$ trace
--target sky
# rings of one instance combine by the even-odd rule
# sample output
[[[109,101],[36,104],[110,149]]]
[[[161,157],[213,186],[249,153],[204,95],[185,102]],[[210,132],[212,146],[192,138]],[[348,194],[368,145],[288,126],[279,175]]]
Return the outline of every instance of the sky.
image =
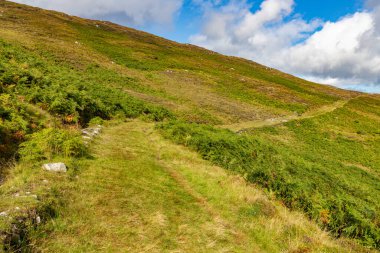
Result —
[[[88,18],[106,20],[143,30],[178,42],[195,44],[225,54],[243,57],[306,79],[343,88],[373,93],[380,93],[380,0],[106,0],[13,0],[18,2]]]

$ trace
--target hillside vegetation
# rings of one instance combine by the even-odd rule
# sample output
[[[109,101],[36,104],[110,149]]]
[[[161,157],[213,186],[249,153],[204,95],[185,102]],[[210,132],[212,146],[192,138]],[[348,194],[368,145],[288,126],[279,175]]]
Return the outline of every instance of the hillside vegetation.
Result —
[[[241,176],[227,174],[222,168],[214,166],[202,160],[197,154],[163,139],[155,129],[153,124],[139,121],[108,126],[102,135],[91,148],[94,158],[83,163],[78,178],[61,186],[64,190],[61,198],[66,202],[58,210],[59,216],[36,231],[37,242],[31,243],[36,251],[51,252],[199,252],[333,252],[349,251],[359,252],[363,250],[344,240],[334,241],[326,233],[319,230],[317,226],[298,213],[290,213],[280,204],[257,189],[246,184]],[[46,230],[52,232],[46,235]]]
[[[88,20],[0,0],[0,153],[3,184],[0,188],[0,229],[5,251],[26,250],[49,252],[115,251],[192,252],[208,251],[259,252],[364,252],[380,248],[380,97],[312,83],[247,60],[224,56],[195,46],[179,44],[145,33],[106,22]],[[107,122],[104,134],[94,143],[85,146],[79,129]],[[69,167],[68,175],[54,175],[41,170],[42,163],[64,161]]]

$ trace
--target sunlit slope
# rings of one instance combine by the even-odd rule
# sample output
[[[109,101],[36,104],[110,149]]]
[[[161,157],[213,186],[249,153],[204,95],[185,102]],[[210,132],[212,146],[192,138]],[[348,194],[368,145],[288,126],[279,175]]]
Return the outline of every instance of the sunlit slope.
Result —
[[[56,186],[65,189],[61,199],[65,203],[58,211],[57,218],[40,227],[32,237],[32,249],[38,252],[203,252],[318,252],[367,252],[364,248],[358,247],[346,240],[334,240],[299,213],[289,211],[253,185],[246,184],[243,178],[228,173],[224,170],[201,159],[197,154],[166,140],[154,129],[154,125],[140,121],[134,121],[105,128],[104,132],[92,147],[94,158],[86,161],[77,179],[65,184],[63,180]]]
[[[112,241],[98,242],[103,234],[111,238],[118,234],[142,237],[147,240],[158,235],[151,228],[160,228],[166,218],[173,221],[168,228],[169,234],[159,234],[158,244],[144,246],[156,248],[169,247],[186,250],[187,245],[175,245],[170,238],[180,236],[179,227],[184,224],[193,224],[181,238],[195,250],[205,247],[243,249],[248,245],[266,252],[280,252],[283,246],[289,252],[359,252],[351,246],[358,242],[369,248],[380,248],[379,204],[380,104],[380,96],[347,91],[306,81],[244,59],[224,56],[195,46],[180,44],[139,31],[100,21],[92,21],[0,0],[0,158],[15,157],[18,164],[0,190],[1,199],[0,212],[12,210],[27,203],[14,195],[23,192],[31,192],[40,188],[46,176],[40,169],[43,162],[64,161],[76,170],[69,170],[69,175],[49,176],[50,183],[56,186],[44,191],[55,202],[67,203],[73,195],[79,202],[69,206],[53,205],[60,217],[49,217],[33,239],[42,250],[61,250],[65,242],[80,243],[81,239],[88,239],[87,249],[112,248]],[[143,120],[110,128],[86,158],[80,132],[83,127],[112,119],[120,122],[139,117]],[[253,188],[245,187],[242,178],[254,185],[270,204],[286,214],[266,214],[266,204],[244,201],[239,205],[237,187],[250,195]],[[243,177],[223,188],[217,178],[227,176],[221,174],[213,178],[196,170],[199,166],[220,172],[221,166]],[[124,211],[134,214],[143,212],[138,232],[121,227],[115,221],[126,218]],[[154,206],[157,192],[162,193],[162,202],[178,199],[178,203],[169,203],[179,210],[191,210],[182,222],[165,206]],[[93,198],[92,202],[105,216],[101,225],[77,193],[76,189]],[[349,237],[355,239],[343,246],[311,225],[305,216],[335,237]],[[195,169],[186,161],[191,148],[219,167],[212,167],[197,157]],[[305,212],[300,225],[285,213],[291,209]],[[123,192],[136,193],[135,206],[129,207]],[[55,139],[65,136],[56,146],[46,148],[46,136]],[[101,209],[109,204],[123,213],[115,216]],[[9,228],[12,220],[2,216],[0,220],[1,230]],[[215,220],[214,211],[229,222],[220,224]],[[171,151],[166,158],[160,150],[159,143]],[[92,220],[86,222],[81,215],[81,209],[88,213]],[[109,202],[107,189],[111,190],[116,200]],[[208,239],[200,238],[203,231],[210,231]],[[152,217],[149,211],[157,209],[163,211]],[[156,130],[148,122],[159,122]],[[34,199],[33,206],[46,202]],[[84,231],[79,237],[73,237],[76,231]],[[160,134],[173,142],[159,139]],[[199,239],[196,243],[191,241],[192,235]],[[127,249],[123,241],[114,241]],[[173,141],[186,147],[174,146]],[[132,249],[144,250],[139,245]]]
[[[225,168],[242,174],[248,181],[259,185],[273,193],[289,208],[301,210],[322,227],[328,230],[336,237],[344,236],[354,238],[366,245],[379,249],[380,241],[379,215],[380,209],[380,176],[380,125],[379,110],[380,100],[377,96],[363,95],[332,108],[310,115],[296,117],[275,119],[274,121],[252,122],[223,126],[239,132],[233,132],[218,128],[213,128],[203,125],[189,124],[178,122],[163,124],[161,127],[165,136],[176,142],[198,151],[203,157]]]
[[[179,44],[145,33],[106,22],[87,20],[2,1],[0,7],[2,11],[0,36],[3,40],[15,43],[46,57],[53,57],[57,63],[82,71],[87,72],[94,68],[111,78],[103,80],[103,84],[115,86],[141,99],[163,105],[189,121],[219,124],[227,124],[245,121],[269,119],[273,117],[300,114],[318,107],[355,96],[355,93],[311,83],[252,62],[234,57],[228,57],[190,45]],[[129,82],[120,82],[114,79],[116,75],[130,78]]]

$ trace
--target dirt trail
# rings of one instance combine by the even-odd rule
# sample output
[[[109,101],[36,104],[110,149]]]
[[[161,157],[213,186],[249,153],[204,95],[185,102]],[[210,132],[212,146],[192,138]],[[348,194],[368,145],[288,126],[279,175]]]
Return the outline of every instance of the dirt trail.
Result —
[[[240,132],[252,128],[259,128],[267,126],[273,126],[288,122],[294,120],[306,119],[316,117],[328,113],[335,111],[335,110],[343,107],[351,100],[340,100],[332,104],[326,105],[311,111],[309,111],[301,115],[289,115],[281,117],[263,120],[255,121],[249,121],[228,125],[222,125],[218,127],[229,129],[236,132]]]

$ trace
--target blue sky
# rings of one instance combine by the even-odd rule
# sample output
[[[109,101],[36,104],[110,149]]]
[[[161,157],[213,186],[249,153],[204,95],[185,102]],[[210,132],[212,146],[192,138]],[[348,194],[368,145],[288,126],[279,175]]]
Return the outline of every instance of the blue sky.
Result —
[[[380,0],[106,0],[14,0],[14,1],[44,8],[56,10],[87,18],[107,20],[146,31],[178,42],[195,44],[225,54],[243,57],[303,78],[313,81],[345,88],[380,94]]]
[[[301,14],[307,19],[312,19],[318,17],[327,20],[335,21],[345,15],[357,12],[359,10],[363,9],[364,5],[364,0],[301,0],[296,2],[295,12]]]
[[[190,36],[198,32],[202,26],[203,13],[197,5],[193,4],[191,0],[185,0],[183,6],[179,13],[175,17],[173,25],[161,29],[151,24],[147,24],[146,26],[138,26],[136,27],[178,42],[187,43]],[[295,12],[303,17],[307,20],[318,18],[325,20],[336,21],[345,16],[356,12],[364,8],[364,0],[297,0],[295,6]],[[259,7],[262,1],[256,1],[250,0],[249,3],[253,5],[252,11],[256,11]]]

